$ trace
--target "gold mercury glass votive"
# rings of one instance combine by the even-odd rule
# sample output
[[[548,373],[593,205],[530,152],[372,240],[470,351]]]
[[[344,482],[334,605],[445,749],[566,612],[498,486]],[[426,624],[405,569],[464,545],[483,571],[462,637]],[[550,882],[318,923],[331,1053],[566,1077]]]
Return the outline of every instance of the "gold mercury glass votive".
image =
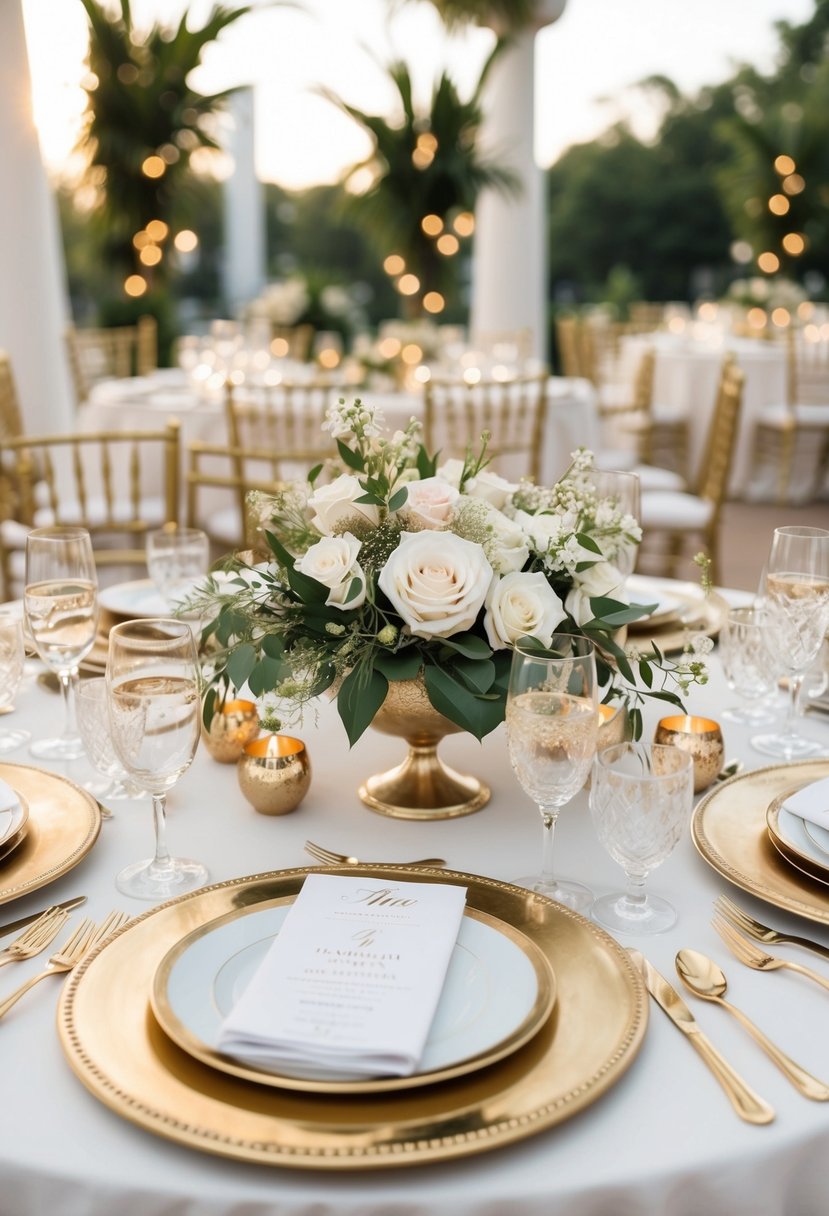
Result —
[[[258,738],[246,746],[238,761],[237,772],[241,792],[258,813],[270,815],[287,814],[298,807],[308,790],[311,779],[311,767],[305,744],[295,737],[272,734]]]
[[[244,700],[232,700],[217,708],[213,716],[209,730],[202,724],[201,731],[202,739],[212,758],[221,763],[236,763],[241,755],[245,746],[256,739],[260,730],[258,713],[255,703]]]
[[[712,719],[690,715],[675,715],[659,720],[654,737],[654,743],[678,747],[692,755],[694,771],[694,792],[698,793],[710,786],[722,769],[724,758],[724,744],[720,725]]]

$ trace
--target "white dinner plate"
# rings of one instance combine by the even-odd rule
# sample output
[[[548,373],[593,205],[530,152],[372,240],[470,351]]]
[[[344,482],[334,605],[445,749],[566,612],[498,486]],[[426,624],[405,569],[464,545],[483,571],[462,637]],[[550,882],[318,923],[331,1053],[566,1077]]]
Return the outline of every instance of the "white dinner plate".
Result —
[[[678,615],[684,603],[671,588],[668,581],[631,574],[626,581],[625,588],[631,602],[646,604],[654,603],[656,605],[652,613],[646,618],[633,624],[644,625],[645,619],[649,625],[667,621]]]
[[[101,607],[117,615],[129,618],[169,617],[171,612],[170,606],[158,591],[153,581],[148,578],[113,585],[99,591],[99,603]]]
[[[288,912],[287,904],[247,911],[243,909],[191,933],[169,951],[156,972],[152,995],[152,1008],[163,1030],[185,1051],[213,1067],[269,1085],[327,1092],[366,1092],[420,1085],[480,1068],[516,1050],[530,1039],[547,1019],[555,1002],[555,983],[549,964],[535,945],[519,931],[482,912],[466,909],[418,1072],[414,1076],[363,1080],[326,1081],[257,1069],[216,1051],[220,1027],[261,963]]]
[[[0,811],[0,847],[4,846],[10,839],[18,834],[25,825],[29,815],[28,803],[15,791],[17,802],[13,805]]]
[[[829,831],[787,810],[783,803],[795,791],[789,791],[784,797],[773,801],[767,815],[767,824],[771,841],[788,862],[820,882],[829,884]]]

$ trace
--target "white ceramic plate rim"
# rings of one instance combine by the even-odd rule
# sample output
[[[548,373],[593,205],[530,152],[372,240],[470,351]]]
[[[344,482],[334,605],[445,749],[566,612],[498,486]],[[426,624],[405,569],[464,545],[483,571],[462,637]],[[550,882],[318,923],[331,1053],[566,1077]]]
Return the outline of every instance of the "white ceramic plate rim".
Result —
[[[157,590],[152,580],[148,578],[111,585],[99,591],[98,599],[101,607],[113,613],[130,615],[136,617],[166,617],[170,615],[170,609]]]
[[[829,881],[829,833],[812,822],[806,823],[803,818],[790,811],[782,804],[778,811],[777,831],[781,839],[800,854],[807,857],[826,874],[827,881]],[[821,849],[814,838],[815,837],[823,841],[825,847]]]
[[[28,819],[28,807],[16,794],[17,800],[15,804],[0,811],[0,846],[4,845],[7,841],[21,829]]]

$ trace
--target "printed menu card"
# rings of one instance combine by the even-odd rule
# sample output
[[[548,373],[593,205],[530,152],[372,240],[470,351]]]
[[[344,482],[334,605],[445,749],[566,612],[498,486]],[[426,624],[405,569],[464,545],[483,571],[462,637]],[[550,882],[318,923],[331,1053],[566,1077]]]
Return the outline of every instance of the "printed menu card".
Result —
[[[271,947],[222,1027],[217,1049],[257,1068],[316,1079],[361,1079],[384,1076],[406,1076],[415,1072],[435,1013],[463,915],[467,888],[450,885],[310,873]]]

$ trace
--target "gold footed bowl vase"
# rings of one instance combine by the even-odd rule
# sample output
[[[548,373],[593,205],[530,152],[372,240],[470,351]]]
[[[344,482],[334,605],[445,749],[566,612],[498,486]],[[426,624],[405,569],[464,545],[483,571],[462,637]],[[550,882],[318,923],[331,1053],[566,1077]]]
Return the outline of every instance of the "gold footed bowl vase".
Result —
[[[404,738],[409,746],[408,755],[401,764],[387,771],[368,778],[358,791],[361,799],[372,811],[392,817],[416,820],[432,820],[452,818],[474,813],[484,807],[490,799],[490,791],[487,785],[473,776],[458,773],[444,763],[437,754],[438,744],[445,735],[463,732],[461,728],[438,712],[430,702],[422,679],[390,682],[386,698],[371,726],[382,733]]]

